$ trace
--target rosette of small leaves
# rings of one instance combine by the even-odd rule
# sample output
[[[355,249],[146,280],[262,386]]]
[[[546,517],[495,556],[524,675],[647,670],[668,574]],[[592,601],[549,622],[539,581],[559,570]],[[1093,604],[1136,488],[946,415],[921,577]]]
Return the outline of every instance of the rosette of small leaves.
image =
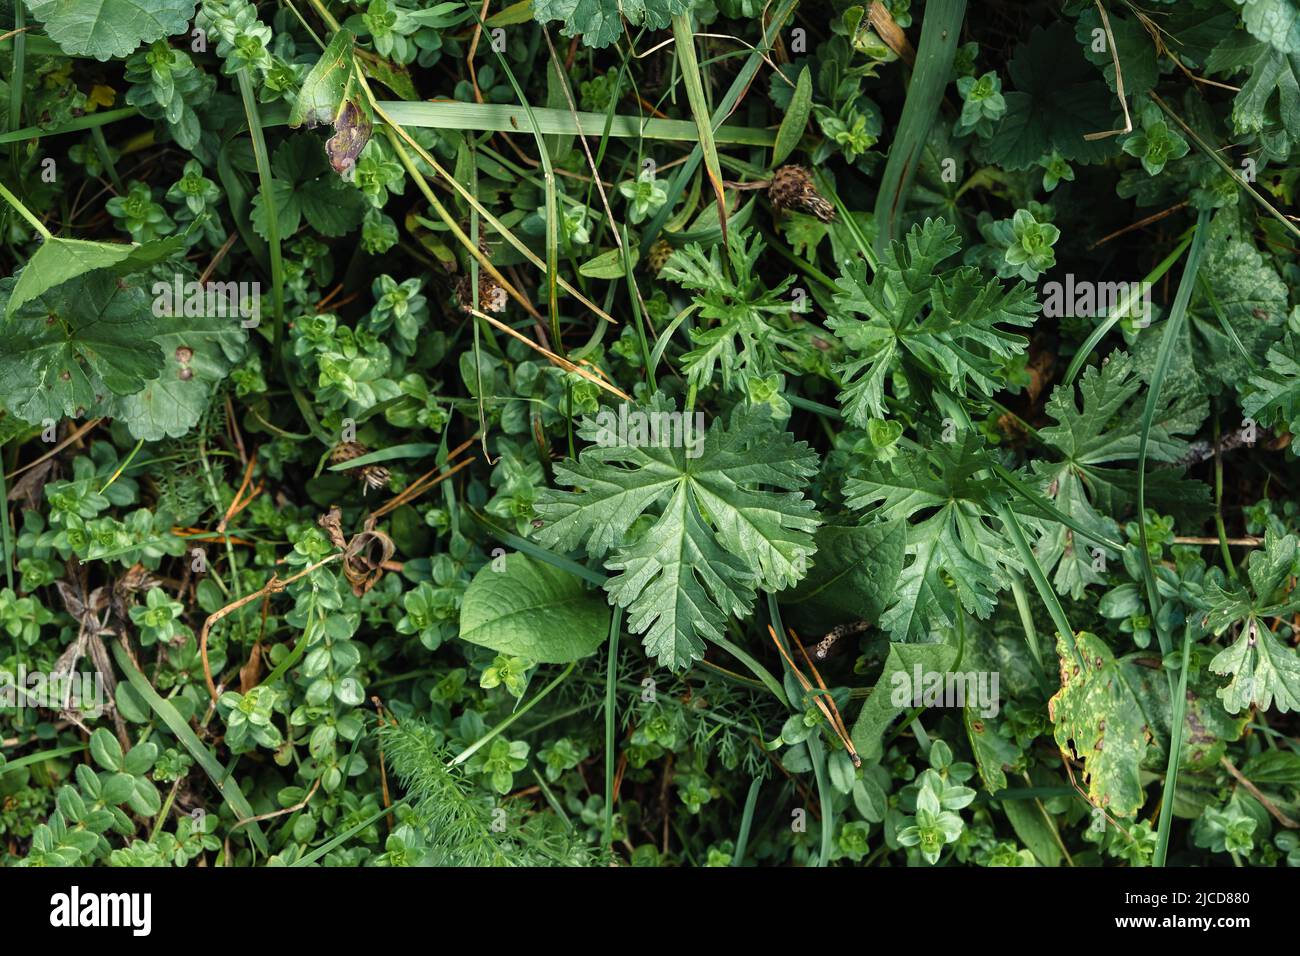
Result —
[[[127,103],[138,107],[145,117],[166,122],[177,144],[188,151],[194,149],[199,143],[202,127],[196,108],[208,102],[216,87],[215,79],[196,66],[186,51],[172,47],[165,41],[159,40],[146,49],[138,51],[126,60],[125,77],[131,85],[125,97]]]
[[[170,187],[165,196],[168,201],[179,206],[176,217],[179,224],[194,222],[200,225],[188,236],[190,246],[204,239],[215,248],[225,241],[226,233],[220,217],[218,204],[223,195],[219,186],[212,180],[203,175],[203,167],[198,160],[188,160],[184,168],[182,177]]]
[[[138,744],[125,753],[114,735],[101,727],[91,734],[89,748],[92,759],[103,769],[99,773],[86,763],[78,764],[74,774],[76,785],[66,784],[58,790],[55,813],[35,828],[27,856],[18,862],[20,866],[71,866],[108,857],[111,848],[105,835],[111,830],[124,836],[136,830],[124,807],[141,816],[152,817],[161,810],[161,797],[148,775],[158,755],[158,746],[149,742]]]
[[[496,793],[503,795],[508,794],[513,787],[514,774],[522,770],[527,765],[530,748],[527,742],[518,740],[512,741],[499,736],[469,759],[468,769],[481,775]]]
[[[992,137],[994,125],[1006,113],[1006,103],[1001,91],[1001,80],[995,71],[990,71],[977,78],[970,76],[960,77],[957,81],[957,89],[963,101],[958,130],[962,134],[976,133],[982,140]]]
[[[275,709],[280,694],[275,688],[263,685],[251,689],[246,693],[231,691],[222,694],[218,701],[218,709],[226,722],[225,740],[234,753],[242,753],[259,746],[269,749],[277,749],[283,742],[283,735],[274,722]]]
[[[1198,818],[1192,829],[1195,844],[1217,853],[1225,852],[1238,856],[1250,855],[1255,846],[1255,834],[1260,822],[1255,817],[1247,813],[1235,798],[1225,808],[1209,807]]]
[[[42,627],[54,620],[54,614],[44,607],[36,596],[30,595],[19,598],[12,589],[6,587],[0,591],[0,627],[21,646],[32,647],[37,641]]]
[[[1059,152],[1055,151],[1039,160],[1039,166],[1044,170],[1043,177],[1043,189],[1048,192],[1053,191],[1062,182],[1072,182],[1076,179],[1073,167],[1061,156]]]
[[[544,766],[546,779],[552,783],[559,781],[567,771],[574,769],[589,755],[590,749],[584,742],[575,740],[569,737],[562,737],[551,742],[539,751],[538,756]]]
[[[176,223],[168,216],[164,207],[154,199],[154,192],[147,183],[134,181],[129,184],[127,195],[114,197],[105,204],[105,208],[113,218],[119,228],[129,233],[134,242],[143,243],[170,235],[176,227]]]
[[[248,0],[202,0],[196,26],[205,31],[209,38],[216,37],[218,41],[216,52],[224,61],[223,74],[232,75],[247,68],[262,78],[274,68],[275,60],[268,48],[273,38],[272,29],[259,20],[256,6]]]
[[[350,16],[344,25],[361,39],[369,38],[376,52],[398,64],[407,64],[416,58],[419,49],[412,36],[421,29],[421,25],[410,10],[390,0],[370,0],[364,6],[364,12]]]
[[[455,634],[457,617],[465,586],[453,587],[437,586],[433,583],[425,581],[403,594],[402,603],[405,613],[395,626],[399,633],[416,636],[424,647],[434,651],[448,638]],[[446,555],[440,555],[438,559],[444,559]]]
[[[525,658],[499,653],[483,671],[480,677],[479,686],[487,691],[497,687],[504,687],[509,694],[517,700],[523,696],[528,684],[529,672],[534,666],[533,662]]]
[[[1181,158],[1187,154],[1190,147],[1155,104],[1145,103],[1140,110],[1141,128],[1124,139],[1122,146],[1124,152],[1139,159],[1149,176],[1159,175],[1169,161]]]
[[[180,621],[184,608],[180,602],[170,599],[161,587],[155,587],[146,594],[146,605],[131,607],[130,614],[131,619],[137,626],[139,639],[142,645],[150,646],[157,642],[168,643],[189,633],[188,628]]]
[[[818,105],[814,111],[827,142],[835,145],[843,155],[846,162],[855,163],[867,154],[878,141],[883,128],[877,112],[863,112],[854,101],[844,103],[834,112]]]
[[[962,783],[974,775],[974,768],[967,763],[953,762],[951,750],[944,741],[934,741],[929,758],[931,767],[922,772],[913,783],[904,789],[904,797],[915,799],[914,816],[900,819],[897,831],[897,842],[906,847],[915,847],[925,861],[932,865],[938,862],[945,846],[955,843],[961,837],[966,823],[956,811],[970,805],[977,793]]]
[[[392,157],[386,144],[380,139],[372,138],[363,149],[355,165],[354,182],[369,201],[374,210],[384,207],[392,194],[403,195],[405,186],[405,171],[399,162]]]
[[[1026,208],[1017,209],[1011,219],[993,220],[985,214],[981,215],[979,227],[981,234],[993,252],[993,263],[1000,278],[1016,277],[1031,282],[1036,281],[1040,275],[1055,266],[1056,261],[1053,247],[1060,238],[1060,229],[1047,220],[1050,208],[1037,203],[1032,203]]]
[[[423,283],[420,278],[412,278],[399,282],[383,273],[372,282],[372,293],[376,301],[369,317],[370,326],[376,333],[383,334],[391,329],[396,333],[394,345],[399,353],[408,356],[415,355],[422,327],[428,322],[428,301],[421,291]]]
[[[628,216],[631,222],[636,224],[641,222],[658,211],[667,201],[667,189],[658,181],[652,168],[646,168],[639,173],[636,178],[619,184],[619,191],[628,201]]]

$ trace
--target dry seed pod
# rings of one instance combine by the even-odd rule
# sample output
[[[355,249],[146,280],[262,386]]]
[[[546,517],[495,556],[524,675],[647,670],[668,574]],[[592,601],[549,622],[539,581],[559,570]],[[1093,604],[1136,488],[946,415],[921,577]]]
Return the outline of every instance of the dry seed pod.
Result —
[[[507,295],[504,289],[485,273],[480,273],[478,293],[479,293],[479,308],[481,312],[498,313],[505,311],[507,303]],[[457,280],[454,288],[459,308],[467,313],[473,309],[473,299],[471,279],[468,275],[461,275]]]
[[[379,464],[371,464],[348,470],[346,474],[363,483],[363,495],[370,489],[376,490],[388,487],[390,476],[388,469]],[[330,464],[342,464],[369,453],[369,449],[358,441],[344,441],[334,446],[330,453]]]
[[[819,194],[807,170],[797,165],[786,165],[777,169],[773,175],[768,188],[769,199],[775,208],[782,211],[796,211],[812,215],[825,223],[835,220],[835,208]]]

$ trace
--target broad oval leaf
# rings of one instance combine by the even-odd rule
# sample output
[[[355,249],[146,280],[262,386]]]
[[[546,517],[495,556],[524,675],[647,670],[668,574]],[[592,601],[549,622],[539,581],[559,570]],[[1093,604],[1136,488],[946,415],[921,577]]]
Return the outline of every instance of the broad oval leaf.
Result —
[[[504,568],[492,561],[477,573],[464,595],[460,617],[460,637],[467,642],[540,663],[563,663],[583,658],[596,651],[608,635],[610,610],[604,601],[587,589],[578,577],[515,552],[504,557]]]

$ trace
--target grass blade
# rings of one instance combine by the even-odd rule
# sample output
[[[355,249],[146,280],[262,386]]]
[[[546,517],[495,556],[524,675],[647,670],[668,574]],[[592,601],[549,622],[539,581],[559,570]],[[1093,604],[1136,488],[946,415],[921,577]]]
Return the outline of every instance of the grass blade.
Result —
[[[891,145],[875,207],[875,218],[877,226],[876,251],[882,256],[891,240],[896,239],[907,192],[918,168],[923,148],[949,80],[966,6],[965,0],[932,0],[926,6],[917,56],[898,129]]]
[[[1165,326],[1148,388],[1142,417],[1137,462],[1137,509],[1143,574],[1151,616],[1155,625],[1162,652],[1167,655],[1171,649],[1170,637],[1161,621],[1161,603],[1150,555],[1145,520],[1145,472],[1150,433],[1164,381],[1172,360],[1174,345],[1182,332],[1190,299],[1208,236],[1209,211],[1202,211],[1199,216],[1173,306]]]
[[[113,653],[119,667],[132,687],[149,705],[171,732],[207,774],[238,820],[250,820],[256,815],[238,785],[201,741],[173,705],[161,697],[146,678],[135,666],[120,643],[112,644]],[[256,847],[264,854],[269,855],[269,849],[265,836],[254,820],[246,825]]]
[[[725,193],[708,104],[703,85],[703,78],[697,59],[689,14],[677,15],[672,18],[672,26],[679,63],[690,107],[698,130],[699,142],[709,179],[716,197],[723,245],[727,244],[727,214]],[[729,259],[723,256],[724,265]]]
[[[697,125],[692,121],[591,113],[533,106],[529,108],[540,132],[549,135],[584,135],[599,139],[605,132],[608,118],[608,136],[618,138],[694,142],[699,136]],[[527,127],[527,112],[522,106],[441,101],[434,102],[379,101],[383,111],[396,123],[409,128],[429,128],[518,133]],[[771,147],[777,137],[771,130],[722,124],[714,132],[715,143]]]

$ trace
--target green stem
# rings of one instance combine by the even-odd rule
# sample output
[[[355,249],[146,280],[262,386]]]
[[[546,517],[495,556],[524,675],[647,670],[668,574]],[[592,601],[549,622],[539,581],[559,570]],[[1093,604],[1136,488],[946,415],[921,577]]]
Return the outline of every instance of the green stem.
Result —
[[[617,665],[623,609],[617,606],[613,609],[609,635],[605,695],[605,797],[603,823],[603,846],[607,848],[613,843],[613,809],[616,730]]]
[[[517,710],[464,750],[451,761],[449,767],[455,767],[465,762],[484,746],[507,729],[536,705],[569,677],[575,669],[576,662],[571,662],[564,671],[548,684],[525,705]]]
[[[22,203],[11,191],[0,182],[0,197],[4,198],[12,207],[36,229],[38,233],[46,239],[52,238],[52,234],[39,219],[26,208]]]
[[[1186,691],[1188,676],[1192,625],[1189,621],[1184,629],[1181,670],[1177,692],[1172,709],[1171,740],[1162,796],[1157,836],[1157,846],[1152,865],[1163,868],[1166,864],[1169,838],[1174,810],[1186,707]]]
[[[270,256],[273,290],[272,356],[276,364],[282,366],[281,344],[284,324],[284,285],[283,264],[277,204],[275,200],[269,154],[254,93],[253,83],[247,69],[241,69],[237,76],[252,143],[267,226],[267,240]]]

